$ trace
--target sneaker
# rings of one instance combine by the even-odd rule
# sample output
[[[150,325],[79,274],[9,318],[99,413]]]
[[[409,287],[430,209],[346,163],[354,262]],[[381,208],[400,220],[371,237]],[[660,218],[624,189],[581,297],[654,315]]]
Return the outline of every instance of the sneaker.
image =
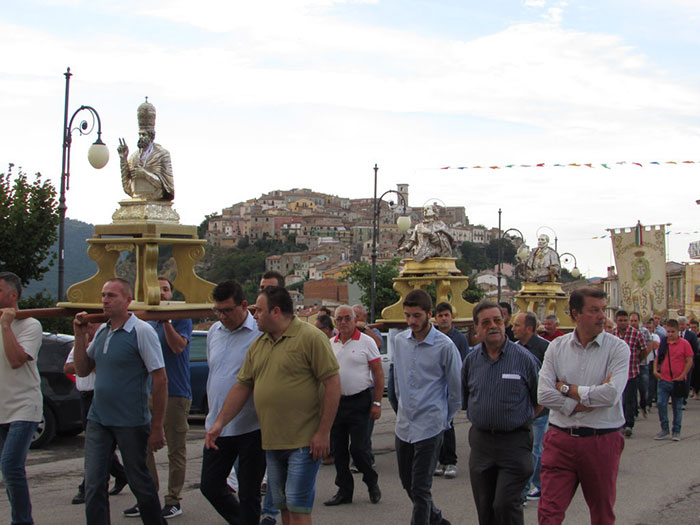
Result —
[[[654,440],[662,440],[666,439],[669,435],[669,432],[665,430],[662,430],[654,436]]]
[[[632,428],[628,427],[624,427],[623,431],[623,435],[626,437],[631,437],[632,435]]]
[[[179,505],[165,505],[161,512],[161,516],[166,519],[169,519],[181,515],[183,512]]]
[[[672,435],[672,440],[675,441],[680,441],[681,439],[680,433],[678,433],[674,432]]]
[[[276,525],[276,523],[277,523],[275,518],[270,516],[264,516],[260,522],[260,525]]]
[[[140,517],[140,511],[138,506],[137,504],[123,511],[124,518],[125,517]]]
[[[457,469],[456,465],[446,465],[444,468],[444,477],[448,479],[452,479],[456,477],[457,475]]]
[[[445,473],[445,469],[446,469],[445,465],[439,464],[438,464],[435,469],[433,475],[436,476],[443,476]]]
[[[535,488],[527,494],[527,500],[531,501],[535,501],[540,499],[541,495],[541,491],[539,489]]]

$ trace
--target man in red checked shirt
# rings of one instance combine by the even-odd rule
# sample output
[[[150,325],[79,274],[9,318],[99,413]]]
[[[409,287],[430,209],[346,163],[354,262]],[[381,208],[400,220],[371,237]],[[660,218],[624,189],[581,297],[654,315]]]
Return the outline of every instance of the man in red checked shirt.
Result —
[[[642,335],[640,331],[633,327],[629,323],[629,316],[627,312],[623,310],[619,310],[616,314],[615,318],[616,326],[612,333],[627,343],[630,348],[630,358],[628,382],[623,393],[623,408],[625,420],[625,425],[623,429],[623,433],[625,437],[631,437],[637,410],[637,394],[639,375],[639,365],[646,357],[649,351]]]

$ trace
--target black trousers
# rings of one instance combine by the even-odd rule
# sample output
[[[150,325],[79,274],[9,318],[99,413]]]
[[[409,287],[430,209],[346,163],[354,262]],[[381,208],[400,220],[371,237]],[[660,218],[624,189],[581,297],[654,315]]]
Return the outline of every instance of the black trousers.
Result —
[[[357,469],[363,474],[363,481],[369,488],[377,484],[378,475],[372,467],[369,445],[368,432],[369,414],[372,401],[372,392],[370,388],[352,396],[341,396],[336,416],[331,431],[331,441],[334,452],[336,475],[335,483],[339,489],[339,493],[347,497],[352,497],[354,489],[353,477],[349,467],[349,460],[351,455]]]
[[[434,471],[436,467],[439,453],[443,439],[442,433],[428,439],[412,443],[405,442],[395,436],[395,443],[400,480],[413,504],[411,525],[436,525],[442,522],[441,511],[434,505],[431,492]]]
[[[234,436],[219,437],[215,442],[219,450],[204,448],[201,475],[200,490],[218,513],[230,524],[256,525],[260,522],[261,499],[260,489],[266,466],[264,451],[261,447],[261,436],[260,429],[250,433]],[[237,474],[239,482],[239,500],[237,500],[228,488],[226,480],[237,458],[238,462]]]
[[[533,471],[533,458],[532,453],[533,439],[531,431],[517,431],[504,434],[493,434],[472,427],[469,432],[470,455],[469,464],[471,485],[480,525],[523,525],[524,519],[521,501],[522,493]]]
[[[84,431],[87,426],[87,416],[89,412],[94,395],[94,391],[81,391],[80,394],[81,418]],[[126,475],[125,470],[118,457],[115,450],[110,465],[110,475],[116,479],[122,481],[126,481]],[[85,493],[85,480],[84,476],[78,488],[80,493]]]
[[[625,427],[634,428],[635,420],[637,409],[637,395],[639,376],[629,379],[623,392],[623,409],[625,420]]]
[[[443,442],[439,456],[439,463],[443,465],[457,465],[456,444],[456,439],[454,426],[452,420],[450,423],[450,428],[444,431],[443,436]]]

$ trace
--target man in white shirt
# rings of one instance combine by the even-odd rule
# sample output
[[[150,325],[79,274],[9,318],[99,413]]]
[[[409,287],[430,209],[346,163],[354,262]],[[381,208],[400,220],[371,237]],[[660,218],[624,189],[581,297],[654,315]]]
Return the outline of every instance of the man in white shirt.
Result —
[[[356,315],[354,309],[347,305],[336,307],[336,322],[339,333],[330,343],[340,367],[341,396],[331,433],[331,441],[335,459],[337,493],[323,504],[333,506],[352,502],[354,484],[349,465],[348,447],[357,468],[363,475],[363,480],[368,488],[371,503],[378,503],[382,496],[377,482],[378,476],[372,465],[367,436],[368,418],[377,419],[381,416],[381,401],[384,383],[384,377],[379,352],[375,343],[369,336],[360,332],[356,325]]]
[[[11,509],[11,523],[32,523],[30,494],[26,478],[25,463],[32,437],[42,416],[42,397],[40,387],[40,378],[37,366],[37,359],[42,340],[42,327],[37,319],[29,318],[19,320],[15,318],[22,290],[20,277],[10,272],[0,272],[0,400],[0,465]]]
[[[542,494],[538,508],[539,525],[560,524],[579,484],[584,492],[593,523],[615,523],[614,508],[619,461],[625,442],[620,429],[625,423],[622,404],[622,394],[627,383],[630,353],[628,345],[617,337],[604,331],[605,321],[606,295],[602,290],[590,287],[576,289],[570,296],[569,310],[576,325],[575,330],[550,342],[539,377],[538,403],[550,409],[550,430],[545,434],[541,472]]]

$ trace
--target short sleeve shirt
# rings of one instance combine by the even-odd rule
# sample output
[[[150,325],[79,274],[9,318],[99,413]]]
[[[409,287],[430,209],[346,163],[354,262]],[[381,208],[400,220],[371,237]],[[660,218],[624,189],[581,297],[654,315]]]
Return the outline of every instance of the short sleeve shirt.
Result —
[[[95,361],[96,377],[93,401],[87,418],[106,426],[126,427],[147,425],[152,417],[148,405],[150,390],[149,374],[158,369],[164,368],[163,356],[158,336],[152,327],[132,314],[122,327],[112,331],[109,323],[102,324],[87,350],[88,356]]]
[[[342,396],[351,396],[370,388],[373,383],[369,363],[382,360],[375,342],[368,336],[356,329],[352,337],[344,343],[340,340],[339,336],[334,337],[331,344],[335,356],[340,366],[341,392]]]
[[[75,379],[75,383],[77,390],[81,392],[92,391],[94,390],[95,376],[95,370],[92,370],[87,376],[81,377],[76,374]],[[68,355],[66,360],[66,364],[74,364],[74,348],[72,348]]]
[[[294,449],[308,446],[320,423],[323,381],[339,372],[339,365],[333,353],[328,337],[317,328],[294,317],[288,328],[276,342],[267,332],[253,343],[238,374],[238,382],[253,389],[254,401],[261,428],[263,449],[270,450]]]
[[[12,368],[5,353],[2,337],[0,337],[0,425],[17,421],[26,421],[37,422],[41,420],[43,407],[40,385],[40,377],[37,366],[37,360],[42,340],[42,327],[38,320],[31,318],[20,320],[14,320],[10,326],[18,343],[30,357],[23,365],[16,369]]]
[[[177,319],[171,321],[172,326],[179,335],[187,339],[187,344],[182,352],[178,354],[174,353],[169,346],[165,334],[164,321],[148,322],[153,327],[158,335],[163,354],[164,361],[168,380],[168,397],[185,397],[191,399],[192,395],[190,377],[189,359],[190,351],[190,343],[193,326],[191,319]]]
[[[664,359],[658,366],[659,372],[663,381],[672,381],[673,377],[677,377],[682,373],[685,368],[687,357],[693,357],[692,348],[688,341],[680,337],[678,340],[672,343],[668,341],[668,350]]]

